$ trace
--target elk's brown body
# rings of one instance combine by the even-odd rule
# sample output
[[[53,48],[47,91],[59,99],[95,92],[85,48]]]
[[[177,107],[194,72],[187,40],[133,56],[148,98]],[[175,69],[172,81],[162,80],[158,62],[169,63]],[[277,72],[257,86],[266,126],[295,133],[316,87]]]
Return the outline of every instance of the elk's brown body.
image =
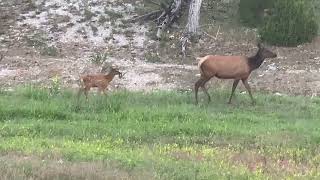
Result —
[[[231,95],[228,103],[230,103],[235,90],[240,80],[242,81],[250,96],[253,104],[254,104],[254,100],[252,96],[251,89],[248,83],[248,78],[252,71],[260,67],[263,62],[265,58],[273,58],[277,56],[276,54],[258,44],[259,49],[256,55],[251,57],[241,56],[228,56],[208,55],[201,58],[197,58],[199,61],[198,65],[201,75],[200,79],[195,83],[195,95],[196,103],[198,103],[198,90],[200,86],[208,97],[208,101],[211,100],[206,88],[205,89],[205,85],[212,77],[216,77],[222,79],[234,79]]]
[[[81,86],[78,93],[78,97],[80,96],[83,91],[85,95],[87,100],[88,100],[88,90],[89,92],[91,88],[97,87],[99,92],[105,94],[108,86],[113,79],[116,75],[119,75],[120,78],[122,78],[122,73],[117,70],[118,69],[111,68],[111,71],[107,74],[100,73],[98,74],[92,74],[81,76],[82,86],[82,88]]]

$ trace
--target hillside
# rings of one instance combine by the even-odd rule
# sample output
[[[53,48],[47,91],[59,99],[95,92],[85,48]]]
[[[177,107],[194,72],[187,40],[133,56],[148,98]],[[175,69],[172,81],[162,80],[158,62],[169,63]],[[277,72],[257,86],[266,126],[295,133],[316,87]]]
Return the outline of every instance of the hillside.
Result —
[[[137,0],[133,1],[93,0],[87,1],[63,0],[41,1],[20,0],[16,1],[4,0],[0,4],[1,12],[1,52],[6,56],[0,63],[0,84],[4,87],[12,87],[19,84],[32,83],[50,85],[52,78],[57,77],[64,86],[74,88],[78,86],[78,75],[89,72],[98,72],[101,68],[99,55],[106,55],[106,63],[114,64],[127,73],[124,79],[117,79],[113,82],[111,90],[116,88],[134,90],[171,89],[191,90],[197,78],[198,71],[196,67],[195,57],[210,53],[217,54],[251,55],[255,53],[256,35],[255,30],[242,27],[237,22],[236,1],[217,1],[213,10],[203,11],[202,21],[203,29],[207,35],[203,35],[198,44],[193,45],[186,60],[181,58],[178,45],[179,33],[175,29],[169,33],[171,37],[160,43],[154,40],[152,31],[154,24],[145,24],[129,23],[127,20],[139,14],[144,5],[142,1]],[[278,53],[279,57],[273,60],[267,60],[263,66],[253,74],[250,82],[254,89],[289,94],[316,95],[320,92],[319,75],[319,68],[320,52],[319,47],[320,41],[318,37],[313,43],[307,44],[294,48],[271,47],[274,51]],[[216,80],[212,82],[214,86],[223,88],[231,85],[229,81]],[[179,26],[184,26],[182,21]]]

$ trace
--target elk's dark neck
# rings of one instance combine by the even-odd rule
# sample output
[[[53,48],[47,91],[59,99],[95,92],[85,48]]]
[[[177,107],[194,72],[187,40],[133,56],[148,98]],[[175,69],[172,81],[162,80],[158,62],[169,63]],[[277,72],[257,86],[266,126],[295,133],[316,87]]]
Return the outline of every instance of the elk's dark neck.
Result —
[[[265,59],[265,58],[261,56],[260,50],[259,50],[256,55],[248,58],[248,63],[250,67],[251,72],[252,71],[260,67],[261,65]]]
[[[109,74],[105,75],[105,77],[112,80],[115,76],[115,74]]]

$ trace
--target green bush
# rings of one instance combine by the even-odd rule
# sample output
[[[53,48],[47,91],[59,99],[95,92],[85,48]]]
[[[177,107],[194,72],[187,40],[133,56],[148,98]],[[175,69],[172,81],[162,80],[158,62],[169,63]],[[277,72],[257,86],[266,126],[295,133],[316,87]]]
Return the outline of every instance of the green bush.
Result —
[[[264,13],[264,9],[266,9],[271,8],[274,2],[274,0],[240,0],[239,6],[239,10],[240,20],[244,25],[251,27],[255,27],[261,24],[263,20]]]
[[[259,29],[259,34],[261,35],[261,39],[264,41],[274,45],[289,46],[295,46],[303,43],[312,41],[313,38],[317,35],[318,27],[317,23],[315,19],[314,11],[312,10],[308,0],[277,0],[274,5],[272,11],[272,15],[266,18],[263,25]]]
[[[318,24],[319,29],[318,27],[318,33],[320,36],[320,1],[318,0],[312,0],[313,5],[312,3],[312,5],[316,16],[316,20]]]

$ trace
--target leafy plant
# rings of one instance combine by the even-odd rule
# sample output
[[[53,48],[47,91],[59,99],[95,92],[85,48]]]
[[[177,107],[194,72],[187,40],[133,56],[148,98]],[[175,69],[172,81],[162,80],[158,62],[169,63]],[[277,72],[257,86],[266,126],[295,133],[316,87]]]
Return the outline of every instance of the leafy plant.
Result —
[[[273,5],[275,0],[240,0],[239,6],[239,10],[240,20],[244,25],[251,27],[256,27],[262,23],[264,15],[264,10],[269,8]]]
[[[313,10],[307,0],[277,0],[274,5],[271,16],[266,18],[264,25],[259,29],[259,31],[262,40],[274,45],[295,46],[307,42],[309,42],[317,35],[318,27]]]
[[[53,57],[58,56],[59,52],[58,53],[58,48],[53,45],[46,45],[48,46],[43,46],[41,49],[41,55],[51,56]]]
[[[91,56],[90,59],[92,63],[100,65],[101,64],[106,61],[107,57],[108,57],[108,53],[106,52],[102,53],[97,53]]]
[[[50,95],[55,96],[53,95],[57,95],[61,93],[61,81],[60,79],[57,75],[55,76],[51,79],[51,84],[49,88],[50,94]]]

